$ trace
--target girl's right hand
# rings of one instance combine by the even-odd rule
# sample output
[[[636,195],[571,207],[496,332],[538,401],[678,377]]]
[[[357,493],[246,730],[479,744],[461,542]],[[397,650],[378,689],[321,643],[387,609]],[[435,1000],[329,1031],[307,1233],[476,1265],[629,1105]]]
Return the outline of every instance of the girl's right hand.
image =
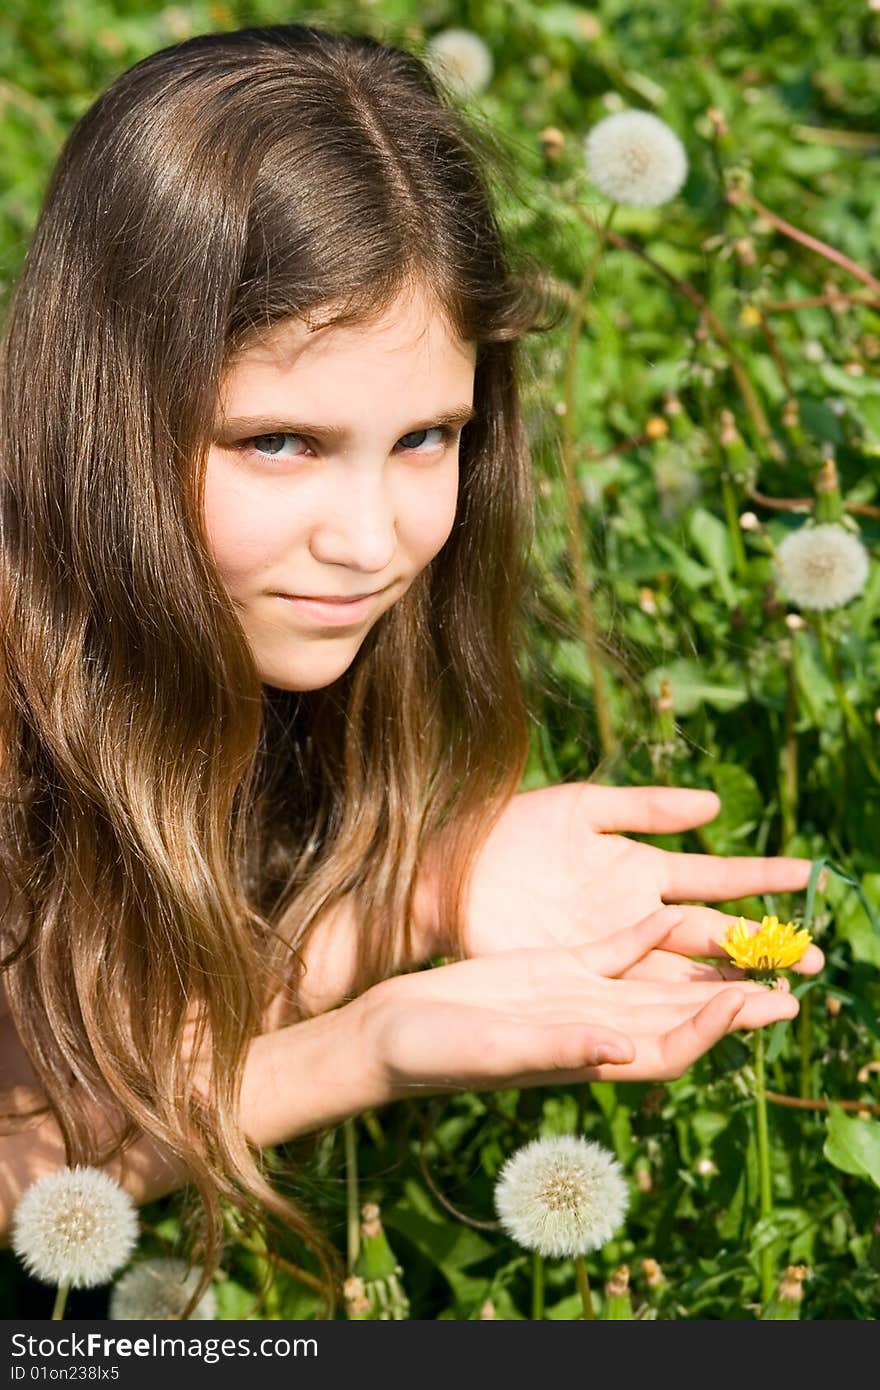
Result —
[[[600,1080],[663,1081],[676,1078],[730,1030],[763,1026],[796,1016],[799,1007],[785,980],[776,989],[744,979],[669,981],[621,978],[621,974],[652,950],[683,917],[678,907],[666,907],[598,942],[576,947],[515,949],[387,979],[367,992],[374,1025],[372,1036],[389,1100],[460,1090],[488,1090]]]

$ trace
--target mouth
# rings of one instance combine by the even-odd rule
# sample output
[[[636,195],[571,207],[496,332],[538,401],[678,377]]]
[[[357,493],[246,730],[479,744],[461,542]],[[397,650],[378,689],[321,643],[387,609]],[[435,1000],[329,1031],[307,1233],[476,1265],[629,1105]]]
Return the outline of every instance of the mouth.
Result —
[[[329,604],[349,604],[359,602],[365,599],[375,597],[384,590],[370,591],[360,594],[345,597],[332,595],[327,596],[319,595],[287,594],[279,594],[278,596],[290,599]]]
[[[294,612],[304,620],[324,626],[349,626],[359,623],[368,617],[375,606],[376,599],[386,590],[370,591],[359,597],[340,598],[335,596],[320,598],[310,596],[279,593],[275,595],[289,604]]]

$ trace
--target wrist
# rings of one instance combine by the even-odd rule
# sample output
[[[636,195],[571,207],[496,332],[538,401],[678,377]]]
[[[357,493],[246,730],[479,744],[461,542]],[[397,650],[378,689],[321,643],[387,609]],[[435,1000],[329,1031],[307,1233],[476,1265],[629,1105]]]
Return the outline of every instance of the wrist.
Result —
[[[260,1148],[289,1141],[301,1134],[327,1128],[365,1110],[375,1108],[393,1099],[387,1071],[380,1055],[381,1001],[371,997],[375,990],[368,990],[360,997],[333,1010],[256,1037],[250,1048],[242,1082],[240,1115],[242,1130]]]

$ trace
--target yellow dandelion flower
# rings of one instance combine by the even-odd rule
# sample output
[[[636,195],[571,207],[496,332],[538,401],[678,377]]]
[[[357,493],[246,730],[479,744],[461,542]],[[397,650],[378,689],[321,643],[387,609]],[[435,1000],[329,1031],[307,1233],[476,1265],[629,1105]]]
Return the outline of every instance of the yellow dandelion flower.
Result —
[[[763,916],[760,928],[755,932],[750,931],[743,917],[738,918],[720,944],[736,966],[747,971],[768,974],[791,967],[801,960],[812,939],[808,930],[796,929],[793,922],[780,924],[777,916]]]

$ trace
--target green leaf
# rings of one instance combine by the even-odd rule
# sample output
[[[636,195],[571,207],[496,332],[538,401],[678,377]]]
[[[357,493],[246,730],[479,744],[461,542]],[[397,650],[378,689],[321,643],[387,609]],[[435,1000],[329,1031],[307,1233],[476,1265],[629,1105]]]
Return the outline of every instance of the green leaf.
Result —
[[[713,575],[719,592],[729,608],[736,607],[738,601],[736,591],[731,579],[733,567],[733,554],[727,527],[717,516],[700,507],[695,507],[690,517],[688,527],[690,538]]]
[[[687,658],[656,668],[645,676],[645,687],[655,700],[659,697],[662,680],[668,679],[671,686],[675,715],[682,716],[693,714],[704,702],[722,711],[731,709],[745,702],[748,696],[743,686],[717,684],[707,678],[698,663]]]
[[[215,1283],[218,1305],[218,1320],[245,1320],[254,1315],[257,1303],[257,1296],[255,1291],[244,1287],[231,1278]]]
[[[742,767],[737,764],[721,762],[712,767],[712,781],[722,803],[719,815],[704,828],[704,836],[713,853],[743,853],[743,840],[749,837],[760,819],[764,805],[764,799],[754,778]]]
[[[880,1189],[880,1121],[850,1117],[839,1107],[832,1106],[826,1119],[827,1136],[823,1150],[825,1157],[836,1167],[843,1171],[870,1181]]]

